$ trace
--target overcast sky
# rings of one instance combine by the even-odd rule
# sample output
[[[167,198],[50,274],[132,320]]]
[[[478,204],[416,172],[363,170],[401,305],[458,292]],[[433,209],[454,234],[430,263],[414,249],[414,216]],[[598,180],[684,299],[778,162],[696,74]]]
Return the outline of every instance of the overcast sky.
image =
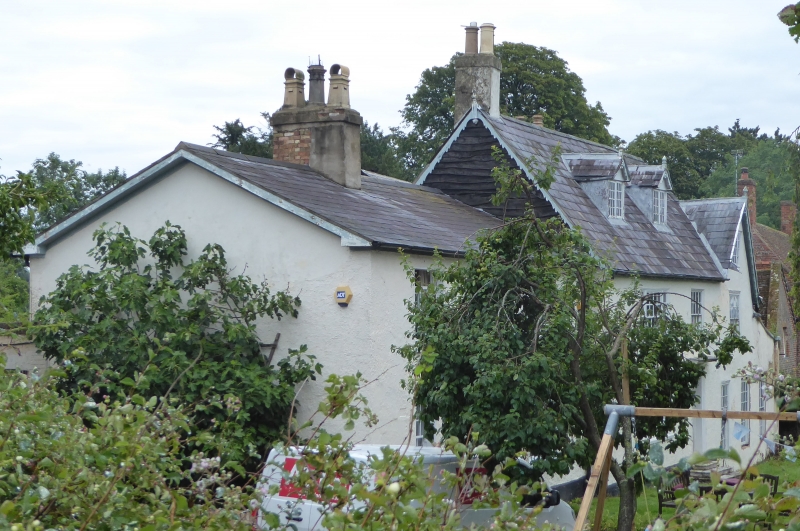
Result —
[[[280,0],[210,2],[158,0],[71,1],[0,0],[0,174],[10,175],[52,152],[82,161],[87,169],[122,167],[130,175],[172,150],[180,140],[203,144],[212,142],[213,125],[240,118],[248,125],[265,125],[258,113],[275,111],[282,103],[284,69],[289,66],[306,68],[309,56],[320,55],[326,67],[337,62],[351,68],[351,104],[368,121],[386,128],[400,124],[399,110],[425,68],[445,64],[454,52],[464,50],[463,24],[491,22],[497,26],[496,41],[522,42],[554,49],[584,81],[589,102],[600,101],[611,119],[610,131],[628,141],[641,132],[656,128],[688,134],[696,127],[719,125],[724,131],[737,117],[747,126],[757,125],[770,134],[778,127],[786,133],[800,125],[800,45],[794,43],[775,15],[790,0],[671,0],[667,2],[623,0],[417,1]]]

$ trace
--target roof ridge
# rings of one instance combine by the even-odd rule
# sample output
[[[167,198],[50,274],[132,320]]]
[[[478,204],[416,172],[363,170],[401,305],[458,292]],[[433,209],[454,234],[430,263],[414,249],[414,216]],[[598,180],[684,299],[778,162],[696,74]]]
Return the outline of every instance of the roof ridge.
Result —
[[[563,132],[537,125],[505,115],[500,115],[499,118],[511,120],[516,123],[535,129],[554,134],[558,136],[566,137],[601,147],[611,151],[611,153],[606,152],[606,154],[619,153],[620,150],[607,145]],[[499,117],[492,117],[481,108],[479,108],[479,112],[483,113],[485,117],[491,120]],[[585,153],[590,154],[591,152]]]
[[[742,197],[716,197],[714,198],[703,198],[683,200],[679,200],[680,203],[696,202],[709,201],[729,201],[734,202],[732,201],[740,202],[745,199]]]
[[[307,165],[298,164],[284,161],[279,161],[274,159],[232,152],[226,150],[195,144],[189,142],[181,141],[176,147],[174,151],[182,149],[187,149],[191,151],[200,151],[205,153],[257,163],[269,165],[285,167],[295,169],[306,170],[313,173],[321,175],[321,173]]]

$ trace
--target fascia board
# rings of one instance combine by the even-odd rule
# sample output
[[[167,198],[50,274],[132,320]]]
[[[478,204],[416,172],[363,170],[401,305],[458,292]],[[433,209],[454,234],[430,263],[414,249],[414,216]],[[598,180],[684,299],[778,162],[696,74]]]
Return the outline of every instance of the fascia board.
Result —
[[[752,240],[751,225],[749,218],[749,214],[746,202],[743,206],[743,211],[741,217],[743,228],[744,241],[749,273],[752,299],[754,308],[758,311],[759,307],[759,300],[757,275],[755,265],[754,249]]]
[[[339,236],[343,247],[371,247],[371,242],[364,237],[346,230],[316,215],[218,167],[191,153],[184,150],[179,150],[161,162],[127,181],[120,187],[39,235],[33,245],[28,245],[25,249],[25,254],[37,256],[44,255],[48,244],[62,234],[98,212],[103,210],[146,182],[151,180],[182,161],[190,162],[261,198],[276,206]]]

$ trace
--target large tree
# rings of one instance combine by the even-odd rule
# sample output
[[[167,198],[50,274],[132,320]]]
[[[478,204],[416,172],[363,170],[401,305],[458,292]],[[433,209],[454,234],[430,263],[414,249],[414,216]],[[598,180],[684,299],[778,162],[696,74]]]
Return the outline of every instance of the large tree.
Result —
[[[245,126],[238,118],[231,122],[225,122],[223,126],[213,126],[217,133],[212,135],[216,140],[211,146],[231,152],[272,159],[273,153],[272,127],[261,128],[257,126]],[[262,117],[269,123],[269,113],[261,112]]]
[[[612,136],[607,129],[610,119],[599,102],[590,105],[585,96],[585,88],[581,79],[555,51],[522,43],[503,42],[495,47],[495,53],[502,61],[500,101],[502,114],[529,118],[535,114],[543,114],[545,126],[570,134],[608,145],[618,144],[619,139]],[[412,173],[417,174],[432,157],[452,131],[454,123],[455,58],[460,54],[455,54],[446,66],[436,66],[423,71],[414,93],[407,96],[405,105],[401,112],[403,122],[401,127],[393,128],[404,163]]]
[[[589,466],[600,445],[604,403],[623,403],[623,371],[629,372],[631,394],[639,406],[687,408],[696,403],[695,389],[706,368],[683,355],[688,351],[701,360],[709,359],[712,351],[721,365],[730,363],[734,351],[749,352],[749,342],[714,319],[701,326],[687,324],[668,307],[649,302],[637,289],[615,290],[610,265],[597,257],[579,231],[570,229],[555,218],[542,222],[529,212],[525,217],[507,222],[502,228],[479,236],[475,247],[460,262],[431,269],[433,283],[420,295],[418,304],[409,303],[412,344],[401,349],[411,374],[410,388],[429,439],[439,430],[443,436],[463,437],[475,431],[500,460],[528,451],[533,480],[544,474],[566,474],[574,465]],[[619,531],[629,531],[635,509],[633,482],[626,478],[626,468],[632,464],[630,421],[623,422],[627,461],[612,463],[611,471],[621,490]],[[664,440],[670,432],[676,434],[672,447],[687,445],[689,439],[687,419],[657,419],[637,424],[637,435],[646,441],[651,435]],[[530,193],[532,184],[505,163],[495,172],[502,189],[513,193]],[[657,318],[646,319],[641,312],[643,304],[653,304]],[[622,343],[628,341],[630,362],[623,362]],[[545,186],[550,179],[545,172],[536,181]]]

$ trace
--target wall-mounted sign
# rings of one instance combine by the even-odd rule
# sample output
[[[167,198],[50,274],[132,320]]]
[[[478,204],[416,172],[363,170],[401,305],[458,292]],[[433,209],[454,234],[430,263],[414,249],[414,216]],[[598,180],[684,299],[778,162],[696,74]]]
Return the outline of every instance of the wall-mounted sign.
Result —
[[[349,286],[340,286],[336,288],[334,296],[335,301],[339,306],[343,307],[347,307],[351,300],[353,296],[353,294]]]

